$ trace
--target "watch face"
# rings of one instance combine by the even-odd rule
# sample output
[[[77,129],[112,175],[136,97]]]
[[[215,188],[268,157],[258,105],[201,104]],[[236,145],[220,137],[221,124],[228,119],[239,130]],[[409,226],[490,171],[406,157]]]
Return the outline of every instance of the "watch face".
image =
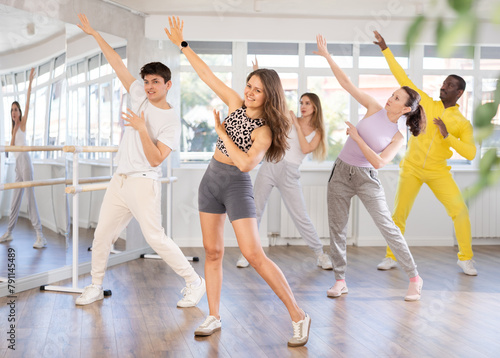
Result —
[[[183,47],[183,48],[188,46],[188,43],[186,41],[182,41],[181,43],[181,47]]]

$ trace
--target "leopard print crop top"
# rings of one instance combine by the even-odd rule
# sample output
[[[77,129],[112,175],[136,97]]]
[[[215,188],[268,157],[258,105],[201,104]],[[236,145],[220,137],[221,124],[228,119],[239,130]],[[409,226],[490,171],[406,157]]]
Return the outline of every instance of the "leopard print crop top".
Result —
[[[245,107],[241,107],[230,114],[225,120],[225,128],[227,133],[231,139],[238,147],[240,149],[246,153],[251,148],[252,144],[251,135],[254,129],[258,128],[266,124],[263,119],[252,119],[247,116]],[[230,157],[222,140],[218,138],[216,146],[225,156]]]

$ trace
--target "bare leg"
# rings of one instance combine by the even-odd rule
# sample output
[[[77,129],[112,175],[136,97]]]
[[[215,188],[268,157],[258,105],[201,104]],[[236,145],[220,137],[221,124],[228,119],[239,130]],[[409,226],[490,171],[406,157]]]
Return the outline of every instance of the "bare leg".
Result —
[[[287,280],[278,266],[266,256],[262,248],[258,233],[257,220],[253,218],[244,218],[232,222],[241,251],[245,257],[258,273],[267,283],[285,305],[293,322],[297,322],[305,318],[305,314],[298,306]]]
[[[200,212],[200,219],[206,258],[205,263],[205,269],[206,291],[209,308],[209,315],[214,316],[220,320],[219,310],[223,275],[222,267],[222,263],[224,252],[224,242],[223,238],[224,230],[224,222],[227,214],[215,214]]]

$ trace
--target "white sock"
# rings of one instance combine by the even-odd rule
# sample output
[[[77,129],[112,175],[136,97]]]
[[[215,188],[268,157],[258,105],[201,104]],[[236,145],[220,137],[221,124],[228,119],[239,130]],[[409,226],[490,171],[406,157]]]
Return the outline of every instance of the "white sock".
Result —
[[[199,287],[202,283],[201,277],[199,276],[198,276],[196,281],[195,281],[189,284],[193,287]]]

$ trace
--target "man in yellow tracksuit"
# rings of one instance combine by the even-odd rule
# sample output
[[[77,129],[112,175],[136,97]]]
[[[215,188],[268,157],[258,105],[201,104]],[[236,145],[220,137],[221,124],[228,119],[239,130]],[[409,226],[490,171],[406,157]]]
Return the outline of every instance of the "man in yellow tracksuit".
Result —
[[[451,167],[447,165],[447,161],[452,155],[451,147],[459,154],[469,160],[473,160],[476,154],[476,149],[473,137],[473,129],[471,123],[460,113],[457,101],[465,90],[465,82],[460,76],[451,75],[446,78],[440,90],[440,100],[436,101],[415,86],[398,63],[382,37],[375,31],[376,43],[380,46],[392,73],[398,81],[401,86],[407,86],[417,91],[421,96],[421,103],[427,118],[427,124],[426,131],[418,136],[411,136],[408,142],[408,147],[404,158],[400,164],[400,172],[393,216],[394,221],[404,235],[406,221],[422,184],[426,183],[438,199],[445,207],[448,214],[452,219],[459,248],[457,264],[461,267],[465,274],[476,276],[477,272],[473,265],[473,257],[470,220],[467,207],[459,189],[450,172]],[[396,259],[388,246],[387,253],[383,261],[378,265],[378,269],[385,270],[390,269],[396,266]]]

